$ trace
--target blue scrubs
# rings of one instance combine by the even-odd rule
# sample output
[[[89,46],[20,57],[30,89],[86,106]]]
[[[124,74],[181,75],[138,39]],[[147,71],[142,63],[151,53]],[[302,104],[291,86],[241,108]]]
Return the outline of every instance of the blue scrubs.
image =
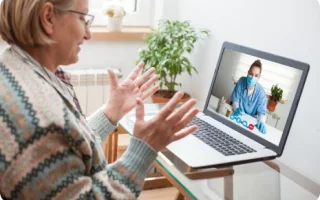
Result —
[[[244,111],[247,114],[252,116],[255,117],[263,115],[266,115],[267,111],[266,106],[267,108],[267,98],[264,90],[262,86],[258,83],[257,83],[253,92],[249,97],[248,95],[247,82],[247,78],[245,77],[241,77],[237,83],[233,91],[232,96],[232,101],[234,102],[238,102],[239,106],[243,112]]]

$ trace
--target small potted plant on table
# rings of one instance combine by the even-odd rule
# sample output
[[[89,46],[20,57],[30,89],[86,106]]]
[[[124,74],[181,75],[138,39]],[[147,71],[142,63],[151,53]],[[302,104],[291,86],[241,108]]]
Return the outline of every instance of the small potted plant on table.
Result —
[[[271,89],[271,95],[269,99],[267,109],[271,112],[273,112],[275,109],[279,101],[282,99],[283,91],[280,87],[277,86],[279,85],[273,85]]]

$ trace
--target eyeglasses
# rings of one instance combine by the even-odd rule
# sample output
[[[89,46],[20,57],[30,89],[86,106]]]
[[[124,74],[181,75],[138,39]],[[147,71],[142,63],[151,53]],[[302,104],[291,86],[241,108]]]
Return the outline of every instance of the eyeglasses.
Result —
[[[68,10],[68,12],[74,13],[82,15],[86,16],[85,17],[85,24],[87,28],[90,28],[94,19],[94,15],[87,14],[82,12],[72,10]]]

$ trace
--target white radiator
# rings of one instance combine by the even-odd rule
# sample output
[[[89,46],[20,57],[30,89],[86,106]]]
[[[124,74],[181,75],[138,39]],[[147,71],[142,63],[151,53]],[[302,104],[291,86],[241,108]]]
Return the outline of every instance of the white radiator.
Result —
[[[70,69],[66,68],[65,70],[71,74],[71,82],[73,85],[81,106],[82,110],[86,116],[90,115],[99,108],[107,101],[109,93],[109,77],[106,69]],[[118,77],[119,80],[122,76],[120,69],[114,69],[114,71]]]

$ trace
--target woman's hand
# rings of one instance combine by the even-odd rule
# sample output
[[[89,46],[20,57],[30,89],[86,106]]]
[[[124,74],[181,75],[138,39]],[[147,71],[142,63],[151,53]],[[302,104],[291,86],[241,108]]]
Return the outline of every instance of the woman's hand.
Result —
[[[150,96],[158,90],[158,86],[154,86],[154,84],[157,80],[159,76],[152,76],[156,70],[154,68],[150,68],[147,72],[140,76],[139,75],[144,65],[143,63],[139,63],[130,74],[123,82],[119,84],[117,78],[115,74],[112,70],[108,69],[109,76],[110,80],[110,95],[104,113],[111,123],[116,124],[124,115],[135,107],[136,103],[136,98],[140,98],[140,99],[144,100]]]
[[[196,103],[196,101],[192,99],[183,104],[181,107],[175,110],[180,100],[183,96],[183,92],[177,92],[174,96],[161,110],[154,118],[148,121],[144,121],[144,107],[143,103],[141,99],[137,99],[136,116],[136,121],[133,134],[136,137],[147,143],[157,151],[159,151],[166,147],[169,144],[184,137],[197,130],[197,126],[195,125],[185,128],[185,127],[193,118],[199,111],[198,109],[191,109]]]

